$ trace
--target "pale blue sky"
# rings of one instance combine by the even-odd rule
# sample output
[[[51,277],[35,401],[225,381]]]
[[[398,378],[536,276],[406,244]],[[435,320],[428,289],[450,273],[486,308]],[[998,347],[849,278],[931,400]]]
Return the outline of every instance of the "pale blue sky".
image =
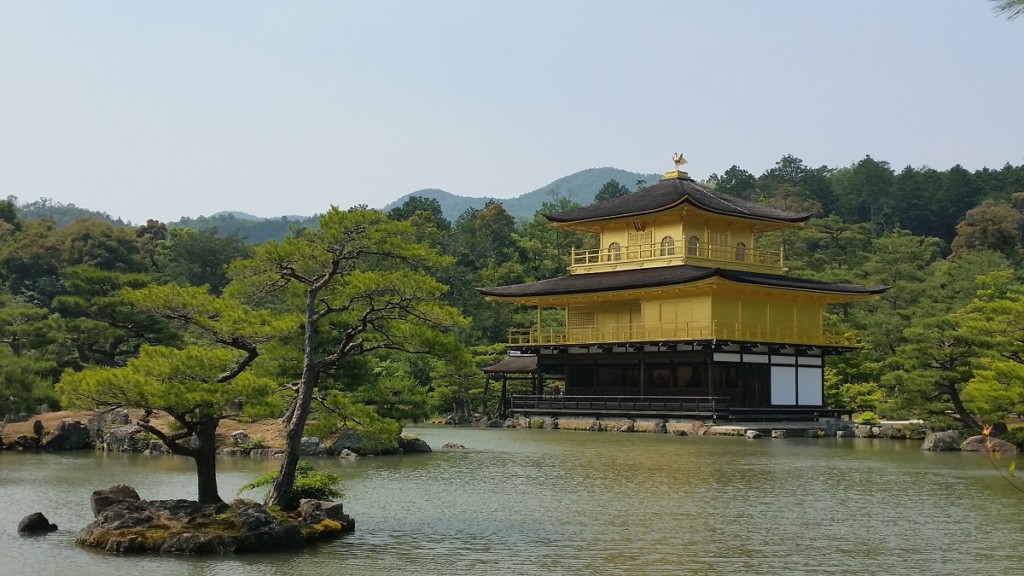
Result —
[[[36,2],[0,0],[0,198],[13,194],[26,201],[47,197],[139,222],[241,209],[262,216],[317,213],[332,204],[381,206],[409,192],[432,187],[463,195],[513,197],[585,168],[611,166],[644,173],[671,170],[671,152],[684,151],[691,175],[700,179],[736,164],[758,175],[789,152],[811,165],[847,166],[867,154],[894,164],[947,168],[958,162],[969,169],[1024,163],[1024,20],[1008,21],[994,14],[986,0],[617,1],[253,2]]]

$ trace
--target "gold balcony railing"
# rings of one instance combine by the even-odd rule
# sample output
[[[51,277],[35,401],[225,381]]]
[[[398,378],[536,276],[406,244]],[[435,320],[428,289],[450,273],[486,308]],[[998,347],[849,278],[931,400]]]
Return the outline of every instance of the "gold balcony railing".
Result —
[[[598,272],[645,266],[688,264],[701,266],[722,267],[772,273],[784,273],[783,252],[753,249],[735,245],[720,245],[701,242],[695,245],[680,241],[669,244],[657,243],[626,246],[616,249],[605,248],[595,249],[574,249],[571,256],[570,273]]]
[[[798,328],[789,326],[726,324],[709,321],[696,321],[684,323],[625,324],[564,328],[565,327],[546,328],[510,329],[509,334],[509,345],[585,344],[608,344],[638,342],[659,342],[723,340],[811,345],[854,346],[856,342],[855,334],[848,330]]]

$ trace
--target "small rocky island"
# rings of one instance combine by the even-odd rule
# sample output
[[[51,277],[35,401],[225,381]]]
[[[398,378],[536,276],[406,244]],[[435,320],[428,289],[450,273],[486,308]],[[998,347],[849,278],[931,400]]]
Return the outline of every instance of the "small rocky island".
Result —
[[[93,493],[91,499],[95,520],[78,533],[76,540],[78,544],[117,554],[152,552],[176,554],[221,554],[299,548],[353,531],[356,523],[345,513],[341,503],[303,499],[295,512],[277,512],[251,500],[237,499],[229,503],[204,505],[188,500],[142,500],[133,487],[120,484]]]

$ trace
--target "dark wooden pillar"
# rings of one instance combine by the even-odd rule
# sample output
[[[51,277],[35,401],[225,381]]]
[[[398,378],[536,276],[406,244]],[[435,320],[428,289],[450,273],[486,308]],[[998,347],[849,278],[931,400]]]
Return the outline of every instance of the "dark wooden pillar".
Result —
[[[507,386],[508,374],[502,374],[502,380],[500,398],[500,402],[498,410],[500,419],[504,419],[507,418],[507,408],[508,404],[507,393]]]
[[[646,371],[644,350],[642,345],[639,350],[639,364],[640,370],[639,393],[640,397],[643,397],[645,394],[646,382]]]
[[[485,376],[485,382],[483,390],[482,409],[483,414],[488,420],[491,418],[491,414],[489,410],[489,402],[488,398],[491,379],[490,373]]]

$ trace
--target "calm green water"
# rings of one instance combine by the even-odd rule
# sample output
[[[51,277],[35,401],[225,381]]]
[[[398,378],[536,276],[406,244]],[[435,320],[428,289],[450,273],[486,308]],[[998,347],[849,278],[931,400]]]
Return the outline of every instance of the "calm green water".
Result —
[[[185,574],[205,575],[272,574],[295,576],[326,574],[760,574],[1019,574],[1022,562],[1024,496],[999,477],[985,457],[973,454],[920,452],[918,443],[852,439],[747,441],[742,439],[532,430],[421,429],[410,430],[438,448],[447,441],[463,442],[467,450],[440,450],[430,455],[361,459],[355,462],[321,459],[317,466],[335,469],[346,477],[346,510],[358,520],[355,535],[300,553],[203,558],[161,557],[111,557],[74,546],[74,533],[92,519],[87,496],[94,489],[123,481],[136,487],[143,498],[194,497],[194,476],[188,460],[172,457],[98,454],[44,455],[0,453],[0,574],[34,575]],[[220,461],[222,495],[226,497],[276,462],[227,457]],[[17,521],[33,511],[42,511],[62,529],[46,537],[23,538],[16,535]]]

